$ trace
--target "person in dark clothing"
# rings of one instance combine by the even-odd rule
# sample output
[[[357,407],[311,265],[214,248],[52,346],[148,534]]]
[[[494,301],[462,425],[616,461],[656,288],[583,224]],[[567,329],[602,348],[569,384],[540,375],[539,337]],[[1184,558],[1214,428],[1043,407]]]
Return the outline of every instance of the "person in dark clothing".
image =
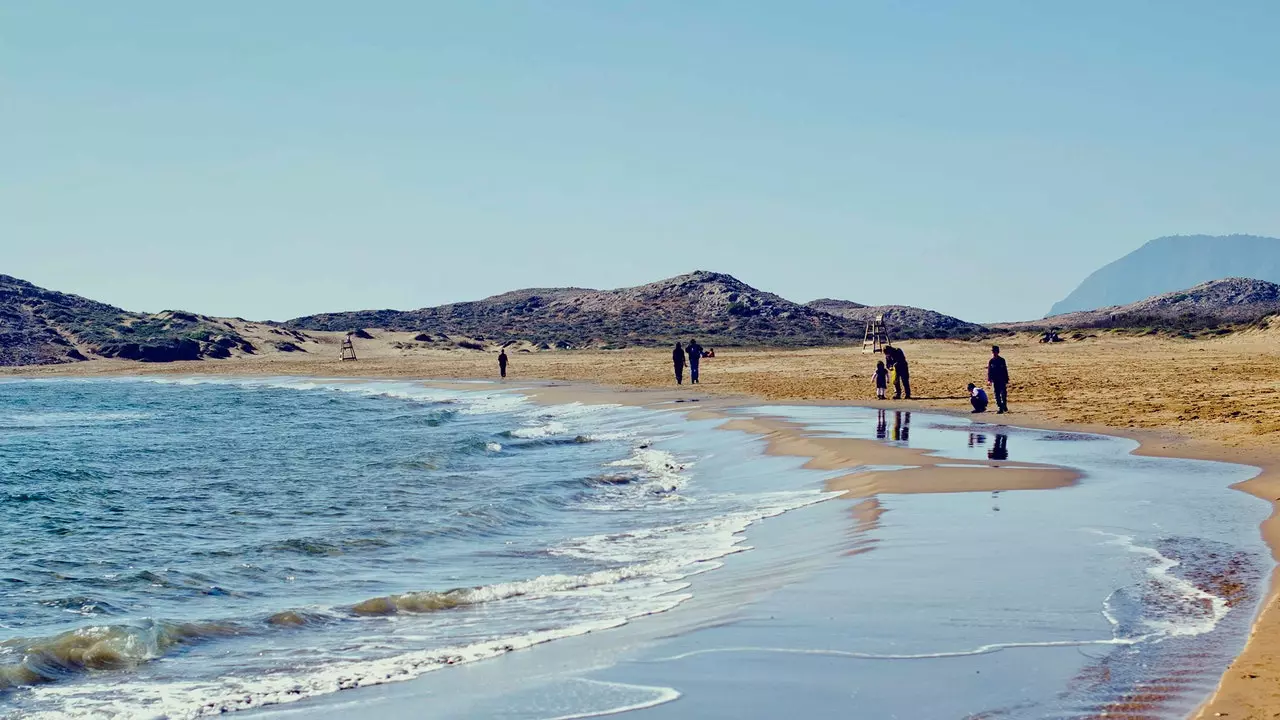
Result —
[[[678,385],[682,385],[685,365],[685,351],[681,344],[677,342],[673,350],[672,355],[675,375]]]
[[[886,399],[886,391],[888,383],[889,372],[884,362],[881,361],[877,363],[877,367],[874,373],[874,380],[877,399],[882,400]]]
[[[909,364],[905,358],[905,354],[900,348],[886,346],[884,351],[888,367],[893,370],[895,394],[894,399],[911,399]]]
[[[992,346],[992,359],[989,361],[987,374],[988,384],[992,386],[995,400],[998,408],[998,415],[1008,412],[1007,387],[1009,380],[1009,375],[1005,359],[1000,356],[1000,350],[999,346]]]
[[[988,397],[985,391],[972,383],[968,384],[968,390],[970,394],[970,401],[973,408],[972,413],[981,413],[985,412],[989,403]]]
[[[505,378],[507,373],[508,357],[505,352],[505,349],[501,349],[498,358],[498,363],[501,377]]]
[[[691,384],[699,384],[699,366],[702,356],[703,348],[697,343],[696,339],[691,339],[686,347],[686,351],[688,356]]]

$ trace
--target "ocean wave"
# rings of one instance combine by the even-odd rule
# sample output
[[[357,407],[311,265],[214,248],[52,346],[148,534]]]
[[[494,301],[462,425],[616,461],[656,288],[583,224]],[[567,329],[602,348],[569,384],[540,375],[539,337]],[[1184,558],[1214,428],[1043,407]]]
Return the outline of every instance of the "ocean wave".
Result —
[[[569,432],[568,428],[562,422],[554,421],[545,424],[530,426],[508,431],[504,433],[507,437],[526,439],[539,439],[564,434]]]
[[[213,681],[193,682],[173,681],[133,687],[127,697],[108,697],[103,684],[86,682],[73,685],[37,686],[31,692],[59,709],[27,713],[24,717],[31,720],[80,719],[134,716],[138,707],[147,707],[147,717],[163,717],[172,720],[193,720],[237,711],[290,703],[323,694],[408,680],[441,668],[484,660],[556,640],[613,628],[626,624],[627,617],[609,619],[503,637],[476,643],[414,652],[373,660],[340,660],[294,673],[252,677],[222,676]]]
[[[690,477],[684,472],[694,464],[680,461],[670,452],[653,448],[646,444],[634,449],[630,457],[609,463],[608,467],[621,468],[636,468],[648,481],[643,489],[653,494],[675,494],[688,483]]]
[[[79,628],[50,637],[9,639],[0,644],[0,691],[52,682],[96,671],[129,669],[164,656],[179,647],[206,640],[242,634],[244,629],[233,623],[205,622],[201,623],[148,621],[138,625],[104,625]],[[6,656],[20,658],[13,663],[2,662]]]
[[[152,418],[152,414],[141,412],[120,412],[86,411],[84,412],[24,412],[0,416],[0,428],[9,429],[33,429],[63,427],[73,427],[138,422]]]
[[[528,405],[528,399],[516,392],[500,391],[485,393],[474,391],[460,391],[435,388],[411,381],[369,380],[323,380],[316,378],[276,377],[256,378],[195,376],[182,378],[141,378],[147,382],[176,385],[219,385],[252,388],[281,389],[299,391],[324,391],[350,393],[367,396],[386,397],[432,403],[455,404],[461,414],[490,414],[511,412]]]

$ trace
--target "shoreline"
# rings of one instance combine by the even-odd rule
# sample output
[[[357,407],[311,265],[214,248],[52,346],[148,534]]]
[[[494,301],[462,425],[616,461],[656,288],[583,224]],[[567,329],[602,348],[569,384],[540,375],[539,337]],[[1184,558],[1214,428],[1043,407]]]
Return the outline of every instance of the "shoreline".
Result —
[[[835,399],[765,399],[746,394],[723,394],[690,387],[659,389],[637,386],[536,379],[453,384],[455,388],[499,387],[522,393],[534,401],[555,404],[570,402],[611,403],[676,410],[696,419],[724,418],[726,428],[760,435],[768,444],[767,453],[811,458],[808,467],[833,470],[862,465],[916,465],[920,468],[908,489],[877,482],[875,471],[854,472],[836,479],[827,489],[844,492],[848,498],[874,500],[876,495],[916,492],[936,493],[1025,489],[1049,489],[1074,484],[1079,475],[1065,469],[1005,462],[998,483],[978,485],[958,481],[957,474],[972,473],[974,469],[921,464],[924,451],[885,447],[878,442],[821,438],[821,434],[777,418],[732,416],[724,410],[749,406],[787,405],[867,408],[891,411],[921,411],[974,419],[941,399],[879,402]],[[1231,488],[1270,502],[1271,513],[1258,529],[1274,560],[1280,563],[1280,454],[1263,447],[1234,447],[1219,441],[1192,438],[1168,431],[1114,427],[1048,419],[1033,413],[1004,416],[990,424],[1110,435],[1138,442],[1133,455],[1218,461],[1257,467],[1258,475]],[[1273,571],[1244,647],[1219,680],[1215,690],[1190,717],[1199,720],[1216,717],[1247,718],[1272,717],[1280,705],[1280,682],[1280,643],[1280,577]],[[323,375],[271,371],[269,366],[236,363],[235,372],[200,373],[198,367],[140,367],[131,363],[93,373],[6,372],[8,377],[36,379],[58,377],[90,378],[112,376],[232,374],[315,377]],[[365,379],[389,378],[448,388],[449,380],[363,372],[358,375],[327,375]],[[973,463],[975,468],[990,467],[988,463]],[[902,480],[901,469],[891,473]]]

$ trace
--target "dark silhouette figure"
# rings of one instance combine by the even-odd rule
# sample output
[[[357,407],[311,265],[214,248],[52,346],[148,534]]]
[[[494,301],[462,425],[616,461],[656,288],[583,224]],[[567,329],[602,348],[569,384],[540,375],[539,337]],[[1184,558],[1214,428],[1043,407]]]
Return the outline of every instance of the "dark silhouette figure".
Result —
[[[501,349],[498,358],[498,364],[501,378],[505,378],[507,374],[508,358],[505,352],[505,349]]]
[[[911,416],[910,412],[895,411],[894,423],[892,439],[895,441],[909,441],[909,426]]]
[[[702,357],[703,349],[697,342],[696,339],[691,339],[686,348],[689,364],[691,384],[699,384],[699,365]]]
[[[1007,440],[1007,435],[1001,434],[996,434],[993,447],[988,452],[988,458],[992,460],[998,460],[1003,461],[1008,459]]]
[[[1007,386],[1009,381],[1009,374],[1005,359],[1000,356],[1000,350],[999,346],[992,346],[992,357],[988,365],[988,383],[993,387],[994,398],[998,408],[998,415],[1008,412]]]
[[[973,413],[984,413],[989,405],[989,399],[984,389],[976,387],[972,382],[968,386]]]
[[[985,445],[986,441],[986,437],[985,434],[977,433],[970,433],[969,436],[968,446],[972,449],[976,445]]]
[[[888,367],[894,371],[894,382],[895,394],[894,399],[911,399],[910,378],[909,365],[903,351],[899,348],[891,346],[886,346],[884,352]]]
[[[685,365],[685,351],[681,344],[677,342],[673,350],[672,355],[675,376],[678,385],[682,385]]]
[[[882,400],[886,399],[886,394],[889,372],[882,360],[877,365],[874,375],[876,394],[877,399]]]
[[[876,431],[876,438],[883,441],[887,436],[887,426],[886,411],[882,409],[878,411]]]

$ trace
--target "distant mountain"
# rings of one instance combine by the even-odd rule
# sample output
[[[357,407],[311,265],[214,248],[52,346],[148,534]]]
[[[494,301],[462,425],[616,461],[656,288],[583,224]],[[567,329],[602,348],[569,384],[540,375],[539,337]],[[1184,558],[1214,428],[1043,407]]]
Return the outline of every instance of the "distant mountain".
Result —
[[[934,311],[908,306],[896,305],[870,306],[850,301],[823,298],[806,303],[808,307],[851,320],[860,325],[864,326],[878,315],[883,315],[892,339],[971,337],[989,332],[985,327]]]
[[[169,311],[157,314],[135,313],[81,297],[48,290],[11,276],[0,275],[0,366],[54,364],[84,360],[94,356],[150,361],[165,361],[230,356],[233,352],[252,352],[254,348],[227,323],[188,313]]]
[[[761,344],[786,346],[834,344],[860,339],[863,328],[843,318],[801,305],[752,287],[727,274],[699,271],[635,287],[611,290],[564,288],[517,290],[481,300],[406,311],[378,310],[314,315],[289,321],[286,326],[300,330],[337,331],[367,328],[467,336],[492,341],[527,340],[539,345],[570,347],[653,345],[696,337],[704,346]]]
[[[1050,315],[1124,305],[1149,297],[1190,287],[1207,281],[1233,277],[1247,277],[1280,283],[1280,239],[1247,235],[1209,236],[1190,235],[1163,237],[1149,242],[1137,250],[1094,272],[1064,299],[1053,306]]]
[[[1228,278],[1203,283],[1189,289],[1161,294],[1131,304],[1051,316],[1039,321],[1001,325],[1007,329],[1116,328],[1133,329],[1145,328],[1171,330],[1193,330],[1222,325],[1249,323],[1280,312],[1280,284],[1248,278]]]

